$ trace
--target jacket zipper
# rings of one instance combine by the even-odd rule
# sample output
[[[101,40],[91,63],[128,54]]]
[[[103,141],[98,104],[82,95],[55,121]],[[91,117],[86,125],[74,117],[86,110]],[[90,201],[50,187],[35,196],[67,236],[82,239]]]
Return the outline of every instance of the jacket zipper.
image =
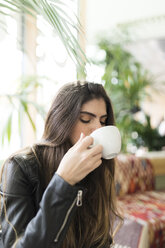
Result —
[[[79,190],[77,196],[77,200],[76,205],[79,206],[77,207],[82,206],[82,195],[83,191],[81,190]]]
[[[69,215],[75,204],[75,202],[78,207],[81,206],[82,206],[82,195],[83,191],[82,190],[78,190],[77,196],[76,197],[68,210],[66,214],[65,218],[61,227],[58,233],[57,234],[55,240],[54,238],[54,242],[58,242],[58,239],[67,222]]]

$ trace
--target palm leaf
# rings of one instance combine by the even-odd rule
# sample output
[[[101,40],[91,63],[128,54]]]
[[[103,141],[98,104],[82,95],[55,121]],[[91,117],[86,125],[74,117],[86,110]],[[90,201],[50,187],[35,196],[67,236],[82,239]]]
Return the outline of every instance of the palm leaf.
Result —
[[[6,14],[8,14],[8,10],[15,12],[24,13],[29,14],[33,16],[36,14],[41,16],[52,26],[53,30],[57,33],[64,45],[70,57],[80,66],[84,64],[84,58],[86,62],[88,60],[87,59],[78,42],[76,38],[77,32],[81,33],[78,17],[76,23],[69,16],[63,8],[64,5],[66,5],[64,1],[54,0],[2,0],[0,4],[0,9],[1,7],[0,13],[1,15]],[[76,31],[76,35],[73,35],[74,31]]]
[[[2,136],[1,141],[2,145],[4,145],[5,138],[7,135],[7,139],[9,143],[11,139],[12,122],[12,112],[11,112],[7,120],[5,126],[4,124],[4,128],[2,132]]]
[[[20,102],[23,107],[24,110],[31,124],[34,131],[36,131],[36,127],[33,121],[29,112],[29,111],[28,107],[27,102],[26,102],[22,100],[20,101],[22,102]]]
[[[7,132],[8,142],[10,141],[11,137],[12,121],[12,115],[11,113],[8,119],[7,125],[6,127],[7,129],[6,128]]]

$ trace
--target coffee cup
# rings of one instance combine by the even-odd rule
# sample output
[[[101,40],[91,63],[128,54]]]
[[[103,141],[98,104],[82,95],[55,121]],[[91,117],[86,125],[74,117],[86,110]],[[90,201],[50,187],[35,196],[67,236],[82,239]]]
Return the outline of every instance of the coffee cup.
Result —
[[[93,144],[89,147],[92,147],[98,144],[101,144],[103,147],[102,158],[107,159],[111,159],[117,156],[121,149],[121,136],[119,130],[116,126],[114,126],[110,125],[112,126],[107,126],[97,129],[90,134],[93,138]]]

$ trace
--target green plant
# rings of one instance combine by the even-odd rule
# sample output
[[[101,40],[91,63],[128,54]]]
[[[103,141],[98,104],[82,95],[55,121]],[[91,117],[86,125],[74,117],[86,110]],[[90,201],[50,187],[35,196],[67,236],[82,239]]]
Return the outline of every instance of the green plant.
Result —
[[[159,124],[157,128],[152,128],[151,126],[150,115],[149,117],[146,113],[145,115],[145,124],[143,124],[139,122],[134,120],[132,124],[132,131],[135,133],[134,138],[132,138],[131,142],[136,145],[136,147],[146,146],[147,147],[149,151],[155,150],[158,151],[162,149],[162,147],[165,147],[165,135],[163,136],[160,135],[159,130]],[[136,134],[137,132],[137,136]]]
[[[134,114],[141,109],[141,103],[146,95],[146,87],[152,84],[152,81],[150,80],[148,72],[144,70],[140,63],[137,62],[133,55],[130,54],[124,47],[122,43],[114,43],[107,40],[102,40],[99,44],[99,48],[105,51],[105,59],[100,62],[105,65],[105,69],[104,74],[102,78],[104,86],[108,93],[111,99],[113,104],[115,117],[117,125],[121,131],[122,137],[122,149],[125,153],[127,150],[127,144],[132,141],[132,134],[133,130]]]
[[[50,24],[54,32],[58,35],[67,51],[69,55],[77,65],[80,71],[83,71],[84,64],[87,59],[84,53],[81,48],[77,39],[77,34],[81,33],[81,25],[77,17],[72,13],[70,8],[66,8],[69,3],[66,4],[65,1],[59,0],[0,0],[0,28],[5,29],[5,24],[3,21],[3,16],[9,15],[13,18],[17,18],[17,15],[24,15],[28,16],[29,15],[35,18],[42,16],[45,21]],[[13,117],[16,111],[17,114],[19,130],[21,130],[22,113],[24,112],[27,116],[32,126],[34,131],[36,130],[35,124],[30,112],[29,109],[32,105],[36,110],[36,111],[43,115],[43,107],[37,104],[33,101],[29,101],[29,95],[41,85],[38,82],[38,77],[30,77],[27,79],[20,82],[22,82],[18,90],[13,94],[0,95],[1,100],[6,99],[9,110],[7,118],[4,127],[2,131],[1,137],[2,145],[6,137],[10,143],[13,126]],[[72,17],[69,15],[72,14]],[[67,12],[69,9],[69,13]]]
[[[9,144],[10,143],[11,137],[12,132],[14,128],[13,124],[14,116],[16,117],[17,114],[18,125],[18,129],[20,133],[23,120],[23,113],[27,116],[31,124],[34,131],[35,132],[36,131],[36,127],[32,115],[31,117],[30,108],[32,107],[43,117],[45,116],[45,112],[44,108],[40,103],[39,105],[36,101],[30,100],[30,96],[35,93],[38,87],[42,87],[42,86],[41,82],[40,84],[41,78],[32,76],[27,76],[29,77],[23,77],[20,81],[20,83],[15,93],[13,94],[6,94],[0,95],[0,99],[2,103],[4,100],[8,107],[8,113],[7,118],[3,126],[2,132],[1,135],[1,141],[2,145],[4,144],[5,140],[6,137]]]
[[[42,16],[51,26],[57,35],[59,36],[71,58],[81,67],[81,65],[84,66],[84,61],[87,59],[79,44],[77,40],[77,33],[81,33],[81,27],[80,23],[78,19],[74,14],[76,21],[72,20],[75,18],[71,18],[66,11],[66,6],[68,5],[64,2],[66,1],[58,0],[5,0],[1,0],[0,5],[0,15],[2,16],[6,15],[10,15],[14,13],[24,14],[28,14],[35,17],[38,15]],[[2,24],[0,27],[3,28],[5,27]]]

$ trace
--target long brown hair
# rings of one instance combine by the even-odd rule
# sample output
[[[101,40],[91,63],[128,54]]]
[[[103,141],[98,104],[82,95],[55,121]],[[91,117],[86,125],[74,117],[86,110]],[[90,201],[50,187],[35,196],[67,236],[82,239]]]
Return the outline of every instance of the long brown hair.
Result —
[[[47,186],[58,167],[60,162],[64,155],[72,145],[69,139],[72,130],[77,120],[78,120],[82,105],[87,102],[93,99],[105,99],[107,115],[106,125],[114,125],[114,117],[111,102],[102,85],[94,83],[77,81],[77,82],[68,84],[62,87],[56,96],[47,115],[43,136],[41,141],[33,146],[33,150],[37,156],[40,167],[41,182],[43,189]],[[87,177],[80,182],[87,188],[87,192],[83,201],[83,205],[77,209],[76,213],[70,224],[65,240],[63,241],[62,248],[88,248],[95,247],[99,248],[103,247],[107,248],[113,237],[113,225],[115,217],[118,216],[115,205],[114,180],[114,159],[106,160],[102,159],[102,165],[86,176]]]
[[[71,143],[69,139],[70,133],[78,118],[83,104],[93,99],[105,99],[107,115],[106,125],[114,125],[114,117],[111,102],[102,85],[94,83],[77,81],[79,82],[68,84],[61,88],[54,100],[49,111],[46,119],[44,133],[42,138],[42,142],[35,147],[36,152],[40,160],[45,186],[46,187],[54,173],[57,169],[62,158],[67,151],[71,147]],[[83,248],[92,247],[96,244],[98,248],[104,247],[108,247],[109,239],[111,239],[113,234],[113,220],[116,215],[114,188],[114,160],[104,160],[103,158],[101,166],[87,176],[82,182],[88,190],[81,208],[78,208],[75,216],[72,221],[62,247],[65,248]]]

